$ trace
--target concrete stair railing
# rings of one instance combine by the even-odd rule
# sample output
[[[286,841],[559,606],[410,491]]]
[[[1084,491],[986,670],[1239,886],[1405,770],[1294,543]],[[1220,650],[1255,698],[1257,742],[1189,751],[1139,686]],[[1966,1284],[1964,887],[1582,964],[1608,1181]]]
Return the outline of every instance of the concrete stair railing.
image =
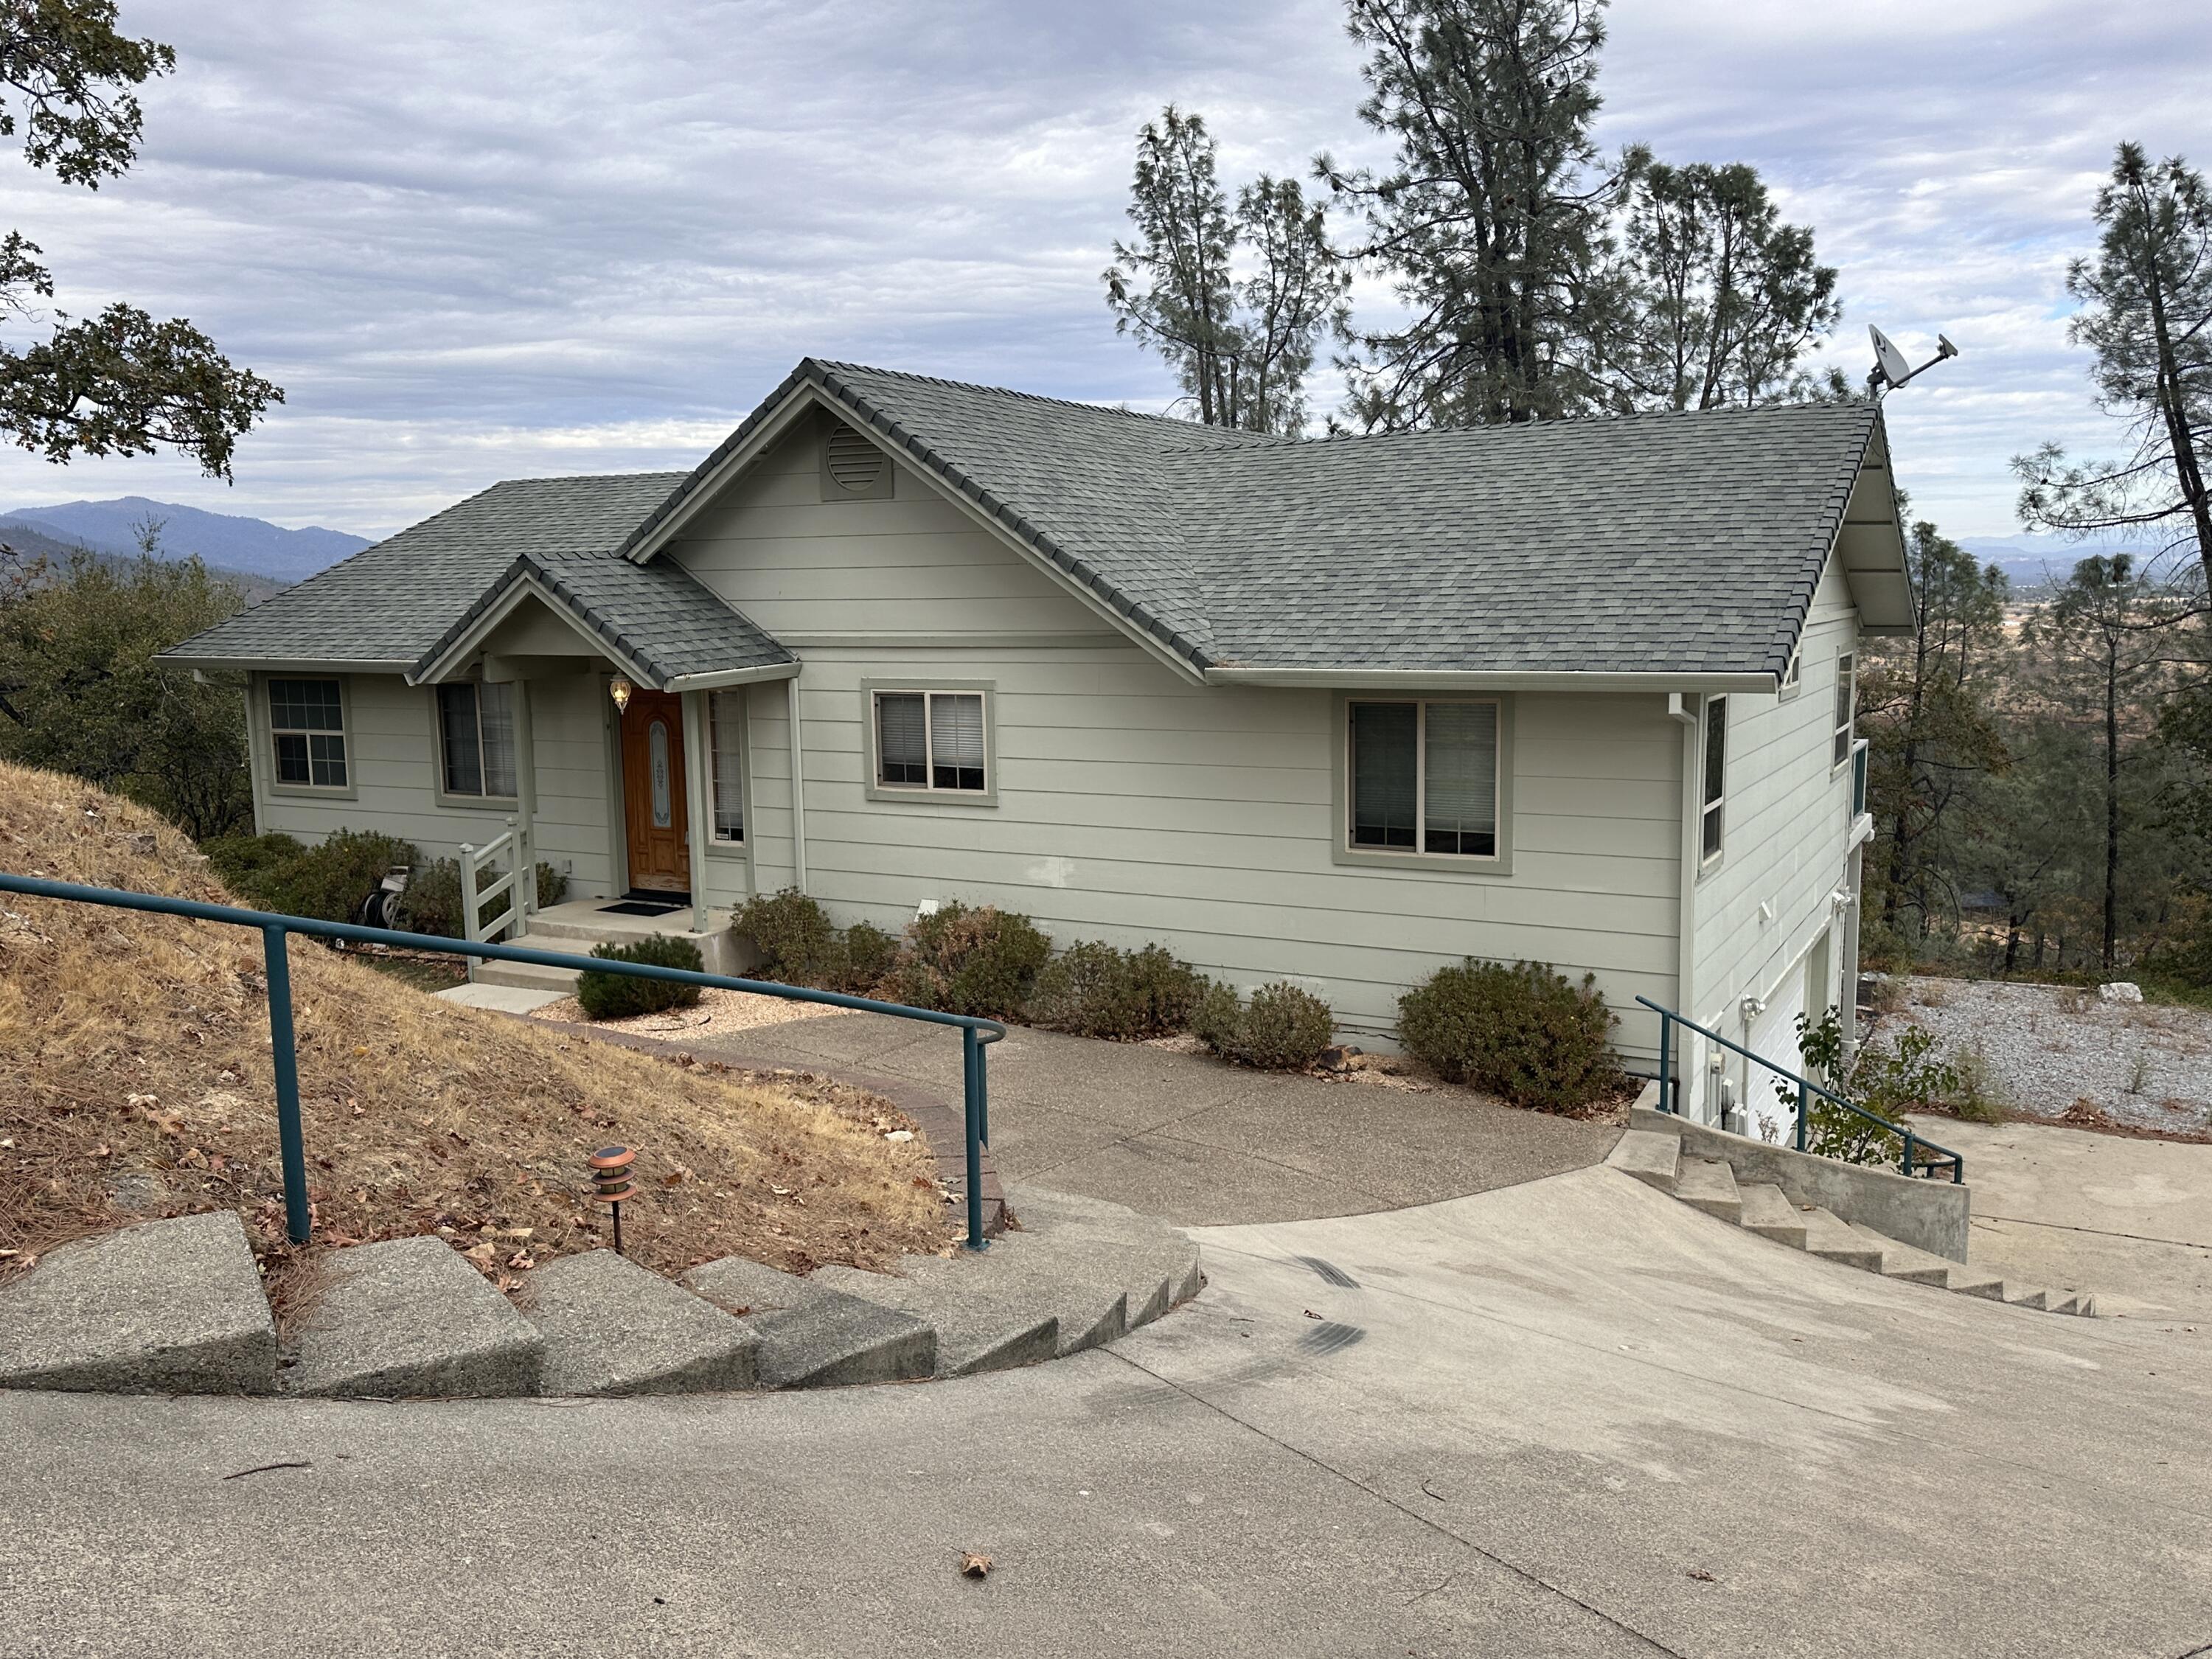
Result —
[[[1889,1278],[2034,1310],[2094,1316],[2094,1296],[2076,1291],[2057,1291],[2023,1285],[1898,1241],[1862,1224],[1848,1222],[1820,1205],[1795,1203],[1773,1182],[1739,1182],[1735,1170],[1725,1159],[1684,1155],[1682,1136],[1656,1128],[1632,1127],[1625,1133],[1607,1161],[1610,1166],[1729,1224],[1829,1261]]]

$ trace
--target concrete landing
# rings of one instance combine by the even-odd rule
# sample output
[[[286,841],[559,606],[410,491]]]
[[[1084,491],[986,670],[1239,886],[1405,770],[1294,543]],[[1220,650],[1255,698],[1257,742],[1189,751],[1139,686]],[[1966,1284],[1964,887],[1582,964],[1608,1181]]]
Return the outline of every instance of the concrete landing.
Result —
[[[470,1263],[441,1238],[426,1236],[346,1248],[326,1257],[327,1285],[301,1325],[294,1363],[283,1377],[285,1391],[294,1395],[351,1397],[455,1397],[536,1394],[546,1346],[544,1339]]]
[[[152,1221],[54,1249],[25,1279],[0,1290],[0,1387],[194,1393],[269,1393],[276,1388],[277,1347],[275,1328],[242,1224],[234,1211]]]
[[[537,1009],[559,1000],[570,993],[566,990],[478,982],[456,985],[434,993],[435,996],[456,1004],[516,1014],[527,1014]]]

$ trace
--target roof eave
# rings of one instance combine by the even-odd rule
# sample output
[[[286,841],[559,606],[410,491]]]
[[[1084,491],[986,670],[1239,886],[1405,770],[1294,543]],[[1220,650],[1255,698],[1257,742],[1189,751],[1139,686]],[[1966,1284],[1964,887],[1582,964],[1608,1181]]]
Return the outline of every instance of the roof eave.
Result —
[[[1779,684],[1777,674],[1765,670],[1496,671],[1409,668],[1218,666],[1206,669],[1203,678],[1209,684],[1321,688],[1404,692],[1424,690],[1559,690],[1584,692],[1690,692],[1773,691]]]

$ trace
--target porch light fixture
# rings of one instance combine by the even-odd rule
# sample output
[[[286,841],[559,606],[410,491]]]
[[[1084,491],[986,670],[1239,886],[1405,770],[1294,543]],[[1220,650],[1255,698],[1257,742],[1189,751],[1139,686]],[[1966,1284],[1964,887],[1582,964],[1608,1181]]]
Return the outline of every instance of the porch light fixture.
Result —
[[[610,695],[619,714],[624,712],[635,688],[626,677],[617,675],[611,681],[609,686]]]

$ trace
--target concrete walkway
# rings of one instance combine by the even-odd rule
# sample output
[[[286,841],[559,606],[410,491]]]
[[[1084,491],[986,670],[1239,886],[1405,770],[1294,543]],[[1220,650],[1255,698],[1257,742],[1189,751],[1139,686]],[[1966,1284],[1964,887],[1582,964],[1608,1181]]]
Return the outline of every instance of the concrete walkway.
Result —
[[[1415,1211],[1201,1231],[1210,1287],[1195,1303],[1112,1348],[1030,1369],[919,1387],[718,1398],[405,1404],[0,1394],[0,1437],[10,1455],[0,1583],[0,1653],[189,1659],[199,1655],[689,1655],[1433,1656],[2184,1656],[2212,1641],[2212,1378],[2182,1340],[2141,1321],[2063,1320],[1874,1278],[1752,1237],[1605,1169],[1589,1169]],[[996,1563],[981,1583],[956,1571],[969,1549]]]
[[[1147,1045],[1105,1042],[1018,1028],[988,1051],[992,1152],[1000,1176],[1107,1200],[1188,1225],[1273,1221],[1391,1209],[1506,1186],[1600,1163],[1620,1134],[1619,1125],[1577,1121],[1506,1107],[1468,1090],[1441,1086],[1429,1093],[1261,1073]],[[882,1075],[923,1085],[957,1103],[961,1093],[961,1050],[954,1033],[879,1016],[858,1014],[784,1024],[682,1046],[720,1059]]]
[[[2082,1285],[2094,1289],[2100,1315],[2196,1325],[2200,1340],[2212,1345],[2212,1145],[2107,1133],[2023,1120],[1989,1126],[1928,1117],[1914,1120],[1929,1136],[1964,1155],[1974,1200],[1970,1255],[1975,1264],[2032,1281]]]

